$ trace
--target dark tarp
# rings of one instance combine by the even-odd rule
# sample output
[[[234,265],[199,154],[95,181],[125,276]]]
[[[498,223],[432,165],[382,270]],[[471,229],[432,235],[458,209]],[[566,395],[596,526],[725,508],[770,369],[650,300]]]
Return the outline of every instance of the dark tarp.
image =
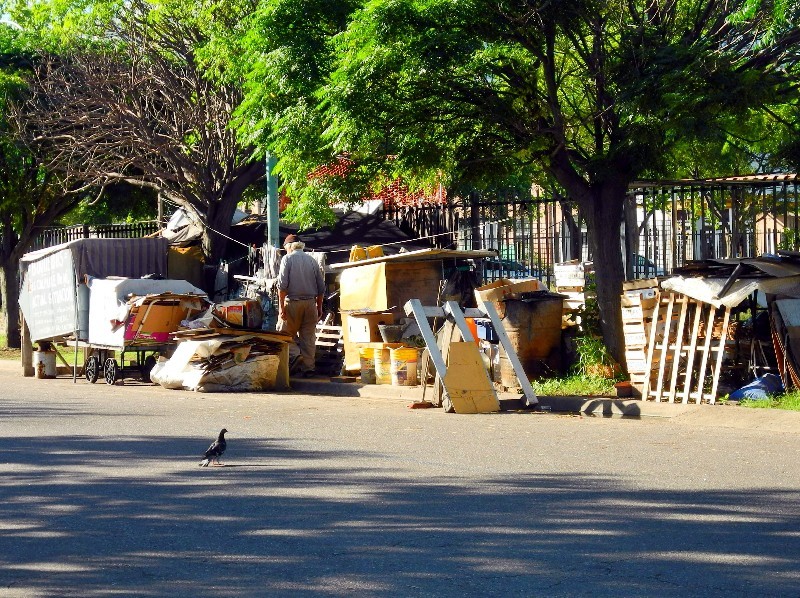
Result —
[[[433,245],[423,240],[415,239],[390,221],[384,220],[380,214],[367,214],[351,211],[334,210],[338,219],[337,223],[332,227],[325,227],[315,230],[300,231],[296,225],[282,221],[279,227],[279,236],[281,243],[287,234],[298,234],[309,250],[327,252],[327,264],[348,262],[350,250],[355,244],[364,247],[382,245],[385,255],[392,255],[398,253],[402,247],[409,252],[429,248]],[[259,246],[265,242],[265,232],[266,222],[260,218],[251,217],[231,227],[231,237],[242,243]],[[246,253],[244,248],[235,243],[228,243],[229,255]],[[432,241],[447,239],[446,235]]]
[[[163,238],[113,239],[89,238],[77,240],[26,254],[21,260],[20,267],[23,272],[27,270],[29,264],[41,260],[58,252],[68,250],[71,254],[76,277],[80,280],[86,275],[99,278],[114,276],[132,278],[139,278],[151,274],[167,277],[167,255],[169,243]]]

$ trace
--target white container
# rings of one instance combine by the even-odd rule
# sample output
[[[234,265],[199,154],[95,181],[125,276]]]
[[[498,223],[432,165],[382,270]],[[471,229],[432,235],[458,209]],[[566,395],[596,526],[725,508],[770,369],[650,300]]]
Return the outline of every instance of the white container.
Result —
[[[33,355],[33,362],[35,373],[35,377],[41,379],[52,379],[56,377],[56,355],[55,351],[35,351]]]

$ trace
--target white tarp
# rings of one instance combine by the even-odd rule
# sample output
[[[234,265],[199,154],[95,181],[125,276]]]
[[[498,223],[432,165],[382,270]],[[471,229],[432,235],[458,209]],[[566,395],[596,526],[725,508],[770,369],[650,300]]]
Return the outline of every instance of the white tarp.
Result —
[[[717,296],[727,282],[727,278],[689,277],[675,276],[662,282],[661,287],[666,290],[684,294],[694,299],[708,303],[718,308],[722,306],[735,307],[756,291],[760,291],[766,294],[779,294],[784,296],[800,298],[800,276],[792,276],[777,278],[743,278],[735,281],[723,297]]]

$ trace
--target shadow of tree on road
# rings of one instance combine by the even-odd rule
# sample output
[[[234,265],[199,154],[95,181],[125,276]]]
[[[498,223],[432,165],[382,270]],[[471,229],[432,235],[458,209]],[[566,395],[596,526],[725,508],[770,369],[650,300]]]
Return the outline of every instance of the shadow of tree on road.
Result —
[[[797,494],[773,490],[680,492],[631,488],[614,477],[525,474],[481,480],[453,477],[412,478],[366,461],[375,455],[297,451],[282,439],[239,440],[226,468],[197,468],[199,438],[118,437],[7,438],[2,459],[0,515],[0,587],[40,595],[129,595],[133,596],[376,595],[408,596],[521,595],[797,596],[798,592],[800,501]]]

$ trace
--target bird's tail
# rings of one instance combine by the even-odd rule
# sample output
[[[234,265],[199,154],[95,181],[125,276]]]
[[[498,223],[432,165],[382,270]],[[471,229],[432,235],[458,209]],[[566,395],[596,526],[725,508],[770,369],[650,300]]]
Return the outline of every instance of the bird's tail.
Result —
[[[202,467],[206,467],[209,465],[210,461],[210,459],[205,459],[199,463],[199,466]]]

